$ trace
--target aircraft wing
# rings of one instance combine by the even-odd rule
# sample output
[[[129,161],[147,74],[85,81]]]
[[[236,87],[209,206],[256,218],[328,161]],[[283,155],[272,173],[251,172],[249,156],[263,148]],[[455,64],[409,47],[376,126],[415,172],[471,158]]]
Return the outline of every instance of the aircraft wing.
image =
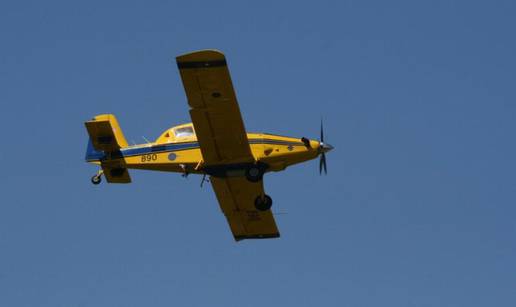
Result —
[[[182,55],[176,58],[190,108],[190,114],[201,150],[205,165],[232,163],[253,162],[254,158],[251,152],[241,115],[224,54],[214,50],[203,50]]]
[[[263,211],[259,211],[255,208],[254,204],[256,197],[264,194],[263,181],[254,183],[249,181],[244,177],[231,177],[223,178],[211,177],[210,180],[222,210],[225,215],[231,230],[236,241],[247,239],[253,239],[276,238],[280,236],[273,216],[271,210]]]

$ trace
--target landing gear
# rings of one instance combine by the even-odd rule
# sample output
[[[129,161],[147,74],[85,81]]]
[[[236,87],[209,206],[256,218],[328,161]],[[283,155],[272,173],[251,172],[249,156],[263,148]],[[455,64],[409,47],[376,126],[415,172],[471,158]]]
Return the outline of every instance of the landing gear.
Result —
[[[96,185],[100,184],[102,180],[101,181],[101,177],[103,173],[103,172],[101,169],[97,174],[91,177],[91,182],[95,185]]]
[[[272,201],[271,197],[265,194],[263,196],[259,195],[255,200],[255,208],[260,211],[266,211],[270,209],[272,205]]]
[[[262,180],[264,172],[263,168],[257,165],[253,165],[251,166],[250,166],[246,169],[245,174],[246,178],[251,182],[258,182]]]
[[[95,185],[97,185],[101,183],[101,181],[102,181],[100,176],[96,175],[95,174],[92,178],[91,176],[91,182]]]
[[[179,164],[180,168],[181,168],[183,173],[181,175],[182,177],[187,178],[189,174],[188,168],[186,164]]]

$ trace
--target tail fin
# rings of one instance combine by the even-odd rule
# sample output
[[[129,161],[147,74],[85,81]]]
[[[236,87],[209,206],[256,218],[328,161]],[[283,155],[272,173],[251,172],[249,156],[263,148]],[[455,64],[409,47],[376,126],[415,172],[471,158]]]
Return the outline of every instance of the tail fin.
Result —
[[[94,148],[91,137],[90,137],[88,141],[88,144],[85,159],[88,162],[93,162],[98,161],[104,158],[105,156],[104,152],[100,151],[98,151]]]
[[[90,138],[86,155],[86,160],[90,162],[99,161],[108,182],[115,183],[129,183],[131,180],[123,158],[121,154],[120,149],[128,146],[127,142],[115,116],[111,114],[103,114],[94,117],[91,121],[84,122]]]
[[[85,122],[85,124],[95,149],[110,152],[115,151],[128,146],[127,142],[116,118],[113,114],[103,114],[94,117],[92,120]]]

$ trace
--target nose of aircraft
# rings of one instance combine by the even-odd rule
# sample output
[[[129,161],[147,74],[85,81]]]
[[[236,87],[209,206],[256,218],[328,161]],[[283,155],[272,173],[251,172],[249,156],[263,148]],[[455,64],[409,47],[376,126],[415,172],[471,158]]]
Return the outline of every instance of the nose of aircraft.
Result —
[[[320,141],[319,145],[321,152],[325,153],[330,151],[334,149],[335,148],[331,145],[327,143],[321,142]]]

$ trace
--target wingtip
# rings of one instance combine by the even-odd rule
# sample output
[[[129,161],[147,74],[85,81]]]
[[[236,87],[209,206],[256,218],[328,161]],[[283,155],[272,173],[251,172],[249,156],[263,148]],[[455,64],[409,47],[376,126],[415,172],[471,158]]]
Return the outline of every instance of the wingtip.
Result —
[[[176,57],[176,61],[178,62],[193,61],[207,61],[220,60],[225,59],[225,57],[224,53],[218,50],[214,49],[203,49],[205,50],[200,50],[188,52],[180,55]]]
[[[235,241],[241,241],[247,239],[270,239],[279,238],[281,234],[277,233],[272,233],[274,234],[267,234],[249,235],[240,235],[234,236]]]
[[[196,51],[178,56],[176,60],[177,65],[180,70],[185,69],[193,69],[219,67],[223,67],[228,66],[224,55],[222,52],[215,50],[202,50]]]

